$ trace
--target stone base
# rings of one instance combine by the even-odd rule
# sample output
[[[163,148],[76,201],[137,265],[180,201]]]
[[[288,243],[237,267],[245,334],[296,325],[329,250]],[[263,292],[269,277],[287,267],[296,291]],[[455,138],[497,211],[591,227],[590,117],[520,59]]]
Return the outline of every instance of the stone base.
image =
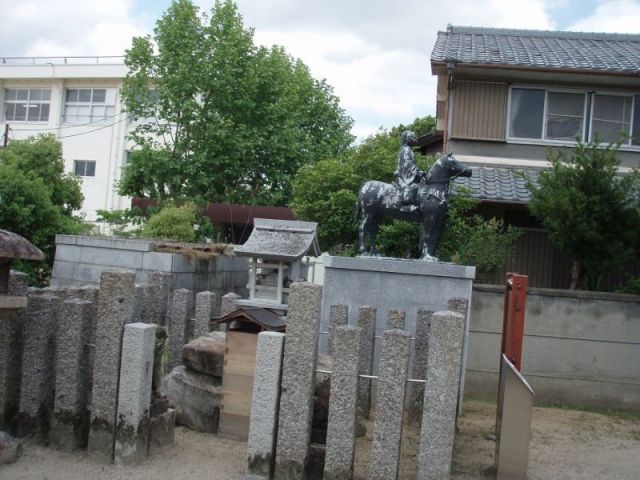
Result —
[[[4,432],[0,431],[0,465],[12,463],[16,461],[21,456],[22,452],[22,443]]]
[[[101,421],[97,418],[92,421],[87,450],[90,457],[103,462],[110,463],[113,461],[115,429],[113,427],[109,428],[106,421]]]
[[[117,429],[114,458],[116,464],[125,465],[134,465],[142,463],[146,460],[148,451],[149,429],[149,422],[148,418],[143,418],[137,427],[127,423],[123,422],[119,424]]]
[[[157,448],[173,444],[175,440],[175,434],[176,412],[174,409],[169,409],[163,414],[150,418],[149,437],[149,451],[151,452]]]
[[[324,281],[322,307],[321,331],[328,331],[330,306],[336,304],[347,304],[349,311],[349,325],[356,325],[359,307],[367,305],[377,309],[375,336],[380,336],[387,328],[387,315],[390,309],[400,309],[406,311],[405,329],[414,335],[416,328],[416,319],[418,310],[444,311],[449,309],[448,303],[450,299],[467,299],[470,312],[472,286],[475,275],[475,267],[436,262],[432,263],[426,261],[370,257],[345,257],[325,256],[324,261]],[[377,367],[380,348],[380,342],[376,342],[374,353],[374,368],[373,375],[377,374]],[[466,343],[468,331],[468,314],[465,329],[465,342],[463,352],[463,370],[466,363]],[[319,349],[323,353],[327,351],[327,338],[324,334],[320,339]],[[464,371],[462,371],[460,386],[460,398],[462,398],[464,379]]]

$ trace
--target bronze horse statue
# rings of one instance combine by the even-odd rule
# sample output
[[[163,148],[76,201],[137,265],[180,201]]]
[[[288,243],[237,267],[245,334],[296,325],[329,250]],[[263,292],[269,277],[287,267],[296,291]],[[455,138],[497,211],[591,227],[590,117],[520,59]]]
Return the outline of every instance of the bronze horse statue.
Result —
[[[359,228],[359,253],[364,256],[379,255],[375,245],[376,236],[380,222],[385,217],[421,223],[422,227],[420,245],[422,261],[437,261],[435,253],[448,211],[448,194],[450,181],[458,176],[471,177],[471,170],[456,160],[452,153],[440,156],[428,173],[422,173],[419,184],[411,187],[417,189],[414,204],[405,204],[402,199],[407,197],[396,185],[377,181],[367,181],[359,191],[356,208],[356,221],[362,216],[362,221]]]

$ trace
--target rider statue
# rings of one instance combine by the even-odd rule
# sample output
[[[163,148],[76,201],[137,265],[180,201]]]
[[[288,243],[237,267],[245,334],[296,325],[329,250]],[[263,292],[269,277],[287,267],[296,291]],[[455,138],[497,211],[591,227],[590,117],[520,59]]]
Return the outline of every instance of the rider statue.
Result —
[[[397,159],[397,168],[395,172],[396,179],[395,184],[399,191],[402,207],[404,209],[409,209],[417,204],[417,195],[418,185],[422,178],[426,177],[426,173],[418,169],[414,156],[412,148],[416,141],[416,137],[414,133],[410,131],[404,131],[401,135],[401,145]]]

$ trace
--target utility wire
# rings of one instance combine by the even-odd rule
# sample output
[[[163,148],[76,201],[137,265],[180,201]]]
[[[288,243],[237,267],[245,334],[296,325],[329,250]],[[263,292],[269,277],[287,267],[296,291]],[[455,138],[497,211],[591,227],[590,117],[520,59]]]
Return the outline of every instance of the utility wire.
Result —
[[[97,131],[104,129],[123,122],[127,120],[127,116],[125,118],[110,124],[104,125],[98,128],[87,131],[69,135],[58,137],[58,139],[61,139],[74,137],[88,134]]]
[[[61,130],[63,129],[80,127],[90,125],[94,125],[108,118],[114,118],[124,114],[129,113],[124,111],[115,115],[101,116],[99,120],[93,120],[89,122],[81,124],[73,124],[65,125],[60,127],[46,128],[22,129],[12,129],[13,131],[20,132],[27,132],[50,131]]]

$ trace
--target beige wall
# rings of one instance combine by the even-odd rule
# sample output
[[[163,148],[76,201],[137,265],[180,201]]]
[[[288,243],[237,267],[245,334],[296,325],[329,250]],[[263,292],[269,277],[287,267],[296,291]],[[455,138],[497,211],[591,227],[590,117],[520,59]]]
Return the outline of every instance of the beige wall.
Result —
[[[452,93],[451,130],[450,137],[455,138],[493,140],[505,141],[505,137],[508,88],[507,83],[457,81],[453,85]]]

